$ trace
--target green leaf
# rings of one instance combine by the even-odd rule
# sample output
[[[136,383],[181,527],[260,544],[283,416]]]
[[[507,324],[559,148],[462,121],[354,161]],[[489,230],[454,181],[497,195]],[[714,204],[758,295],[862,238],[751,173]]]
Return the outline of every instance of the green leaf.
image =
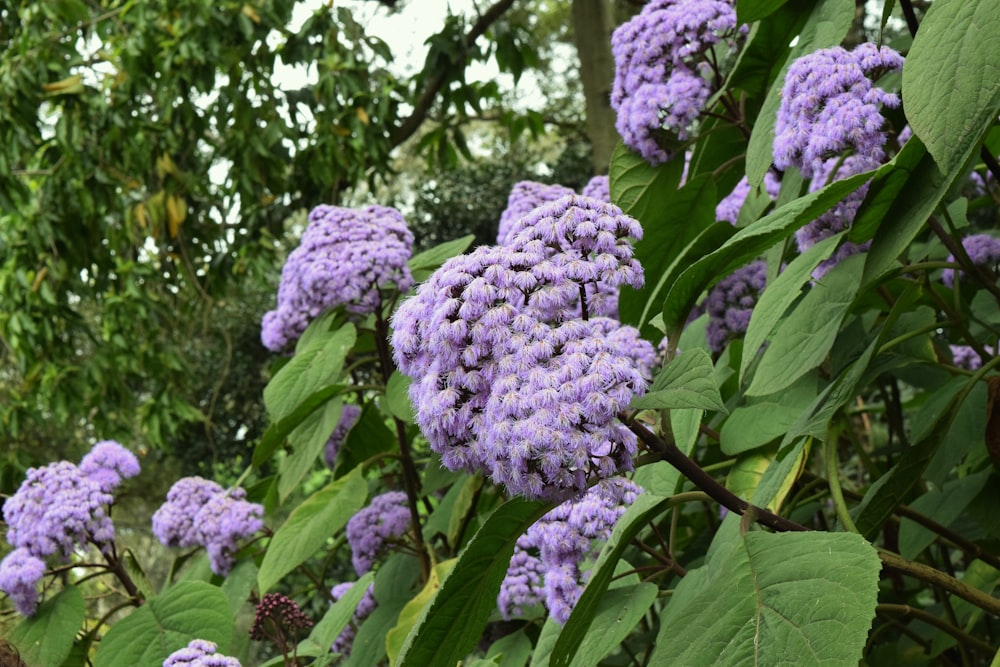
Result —
[[[248,600],[258,577],[258,566],[251,560],[242,560],[226,576],[221,588],[226,595],[234,615],[238,615],[241,609]]]
[[[397,623],[386,635],[386,651],[390,666],[395,665],[401,648],[407,636],[419,620],[421,616],[436,594],[442,580],[454,567],[457,559],[450,559],[435,565],[423,589],[411,600],[406,604],[400,612]]]
[[[369,572],[358,580],[342,597],[329,607],[321,619],[312,629],[308,637],[299,644],[300,654],[302,649],[314,649],[329,652],[330,647],[351,620],[360,602],[374,578],[374,572]]]
[[[286,440],[288,436],[319,408],[327,403],[329,399],[341,392],[344,387],[340,385],[330,385],[310,395],[289,414],[280,420],[272,423],[267,429],[255,448],[252,458],[252,464],[257,467],[262,466]]]
[[[738,24],[747,24],[764,19],[782,7],[789,0],[739,0],[736,7]]]
[[[658,167],[651,166],[646,160],[626,147],[620,141],[613,152],[610,165],[609,186],[612,201],[627,214],[643,223],[645,233],[648,221],[659,217],[660,212],[676,191],[680,183],[685,161],[682,155]]]
[[[631,407],[638,409],[660,409],[689,408],[702,409],[725,413],[726,408],[715,382],[715,371],[711,358],[704,349],[693,349],[680,354],[664,367],[655,379],[646,395],[632,399]]]
[[[397,371],[393,371],[386,385],[385,394],[386,409],[390,415],[410,424],[414,423],[414,410],[410,400],[408,390],[411,383],[411,378]]]
[[[292,414],[295,410],[315,393],[337,382],[340,376],[346,356],[356,341],[356,333],[352,324],[346,324],[337,331],[317,336],[313,343],[297,353],[290,361],[281,368],[264,389],[264,402],[271,420],[277,423]]]
[[[496,596],[507,570],[517,538],[549,508],[549,504],[516,498],[507,502],[492,513],[459,556],[455,567],[444,580],[436,596],[404,643],[397,664],[403,666],[454,665],[475,646],[489,617],[496,605]]]
[[[671,328],[678,326],[685,321],[697,298],[709,285],[749,262],[776,243],[788,237],[799,228],[810,222],[860,186],[871,177],[871,172],[865,172],[830,184],[820,190],[801,197],[781,207],[750,226],[740,230],[717,249],[686,267],[678,267],[679,273],[675,279],[667,278],[672,285],[663,308],[664,322]]]
[[[329,402],[321,409],[314,412],[289,434],[288,440],[292,451],[280,462],[277,486],[280,502],[284,502],[292,492],[296,490],[303,479],[313,466],[317,458],[322,455],[326,444],[339,422],[342,411],[342,405],[339,398]]]
[[[810,280],[814,269],[831,255],[844,234],[840,233],[827,238],[812,246],[804,253],[793,260],[787,267],[772,283],[767,285],[753,309],[750,322],[744,338],[744,345],[740,369],[740,379],[742,385],[747,370],[752,362],[757,356],[757,352],[787,309],[799,296],[803,287]]]
[[[586,639],[614,573],[619,560],[633,538],[651,521],[671,507],[672,499],[645,494],[640,494],[617,522],[592,571],[591,577],[556,642],[549,660],[551,667],[569,666]],[[606,626],[597,626],[595,630],[606,632]]]
[[[309,497],[291,513],[286,521],[275,533],[269,545],[257,577],[260,595],[267,592],[284,576],[313,555],[318,550],[363,506],[367,497],[367,486],[358,467],[352,473],[333,482]]]
[[[562,626],[552,618],[548,616],[543,625],[531,657],[530,667],[548,667],[553,650],[562,630]]]
[[[416,282],[422,282],[449,259],[465,252],[475,239],[475,235],[470,234],[454,240],[443,243],[415,255],[409,260],[408,265]]]
[[[775,135],[774,128],[787,69],[794,60],[821,48],[839,45],[852,26],[856,5],[850,0],[818,0],[803,28],[799,31],[795,45],[789,48],[789,53],[784,66],[772,84],[753,127],[747,151],[747,176],[751,186],[760,183],[773,162],[772,149]]]
[[[395,435],[386,425],[384,415],[370,402],[365,404],[357,421],[350,431],[338,454],[334,474],[336,478],[340,476],[375,456],[396,450],[398,443]]]
[[[582,667],[596,664],[618,647],[639,622],[657,597],[658,587],[651,583],[641,583],[608,590],[604,595],[593,621],[593,627],[599,631],[590,632],[586,634],[572,665]]]
[[[943,488],[930,490],[909,504],[910,508],[934,520],[939,524],[947,527],[960,516],[982,489],[990,475],[991,471],[985,470],[979,473],[950,481]],[[899,529],[899,552],[903,557],[911,560],[915,558],[938,537],[935,533],[907,518],[902,518]]]
[[[418,564],[414,557],[398,553],[389,557],[376,573],[374,584],[374,595],[378,607],[361,625],[353,642],[351,653],[344,667],[373,667],[384,664],[386,656],[386,637],[389,631],[397,625],[399,615],[401,611],[414,595],[414,586],[418,584],[420,574]]]
[[[186,581],[177,584],[116,623],[105,635],[99,644],[94,664],[100,667],[134,667],[138,665],[159,665],[173,652],[186,646],[192,639],[202,639],[216,643],[221,653],[227,653],[232,635],[234,619],[228,598],[220,588],[204,582]]]
[[[499,658],[498,667],[524,667],[531,657],[533,649],[531,641],[524,631],[520,630],[498,640],[491,645],[487,652],[487,659],[494,659]]]
[[[680,472],[666,461],[656,461],[637,468],[632,480],[647,492],[652,495],[667,497],[674,495],[677,491],[677,484],[680,478]]]
[[[780,392],[766,396],[750,398],[745,405],[734,408],[720,429],[720,447],[724,454],[734,455],[760,447],[783,435],[791,425],[795,423],[816,398],[818,391],[817,375],[811,372]]]
[[[649,664],[721,667],[749,665],[846,665],[859,663],[875,611],[881,563],[874,548],[859,535],[844,533],[772,533],[753,531],[714,552],[705,566],[689,572],[681,581],[660,619],[661,631]]]
[[[645,286],[638,290],[628,289],[622,290],[619,299],[619,313],[622,322],[634,324],[642,330],[645,335],[651,335],[651,328],[647,326],[650,316],[657,311],[662,300],[664,285],[660,279],[685,248],[704,230],[715,222],[715,210],[717,201],[715,183],[707,174],[694,179],[678,190],[654,190],[649,193],[655,200],[639,219],[643,227],[643,238],[635,244],[634,256],[644,268]]]
[[[905,59],[902,78],[903,107],[911,128],[925,145],[943,173],[948,173],[960,167],[966,162],[969,147],[977,144],[1000,112],[1000,67],[995,56],[1000,52],[1000,0],[938,0],[928,8]]]
[[[775,393],[786,388],[807,372],[818,366],[826,359],[839,333],[841,322],[855,298],[861,279],[861,267],[865,259],[864,255],[852,255],[839,263],[823,276],[777,327],[772,337],[771,344],[765,349],[746,394],[750,396],[762,396]]]
[[[76,634],[83,624],[85,613],[85,603],[81,589],[71,585],[42,603],[32,617],[23,620],[11,630],[7,638],[18,650],[24,663],[33,667],[60,667],[72,650]]]

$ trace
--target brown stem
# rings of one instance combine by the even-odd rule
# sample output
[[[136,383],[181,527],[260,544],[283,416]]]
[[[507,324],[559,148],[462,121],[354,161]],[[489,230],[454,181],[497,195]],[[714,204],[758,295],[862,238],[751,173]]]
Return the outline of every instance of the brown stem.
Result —
[[[420,563],[423,581],[427,581],[430,575],[431,563],[423,538],[419,509],[420,487],[420,477],[415,465],[406,432],[405,424],[399,418],[393,417],[400,454],[399,459],[401,463],[404,487],[407,497],[411,520],[411,531]],[[388,347],[388,323],[383,316],[381,308],[376,311],[375,341],[380,360],[380,364],[384,381],[386,385],[395,367]]]
[[[778,531],[808,531],[807,527],[777,515],[763,508],[754,506],[737,496],[706,472],[695,462],[678,449],[675,444],[664,440],[646,428],[643,424],[629,420],[623,416],[622,420],[650,450],[658,454],[686,477],[698,488],[731,511],[743,515],[752,509],[754,521]]]
[[[1000,616],[1000,599],[996,598],[970,586],[942,572],[921,563],[908,560],[893,552],[878,548],[879,556],[885,566],[927,582],[938,586],[962,598],[980,608],[996,616]]]
[[[876,613],[890,613],[911,616],[937,628],[958,639],[960,644],[980,651],[987,655],[993,655],[995,651],[993,647],[981,640],[964,632],[960,629],[921,609],[901,604],[877,604]]]

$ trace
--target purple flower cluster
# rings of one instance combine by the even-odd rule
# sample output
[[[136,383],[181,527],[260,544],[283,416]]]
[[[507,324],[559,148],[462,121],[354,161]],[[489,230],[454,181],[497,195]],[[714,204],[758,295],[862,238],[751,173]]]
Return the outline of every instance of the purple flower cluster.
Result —
[[[374,584],[370,584],[354,612],[352,620],[335,640],[331,647],[331,651],[345,656],[350,654],[352,645],[356,635],[358,625],[374,612],[377,606],[377,602],[374,596]],[[340,599],[354,586],[354,582],[346,582],[334,586],[331,590],[331,596],[335,601]]]
[[[199,639],[190,641],[188,646],[173,652],[163,663],[163,667],[241,667],[241,664],[237,658],[227,656],[217,653],[218,646],[213,642]]]
[[[886,72],[902,70],[903,57],[890,48],[863,42],[851,52],[839,47],[822,49],[796,60],[787,72],[775,128],[776,135],[773,150],[775,165],[781,170],[797,166],[805,177],[810,178],[823,171],[827,160],[849,151],[865,165],[858,173],[884,162],[886,135],[880,106],[895,108],[900,104],[900,96],[878,88],[874,82]]]
[[[750,191],[750,187],[748,179],[745,175],[737,184],[731,193],[722,199],[716,208],[716,220],[728,222],[736,226],[739,213]],[[769,170],[765,174],[763,183],[765,191],[772,201],[776,200],[780,191],[781,183],[774,171]]]
[[[612,47],[616,68],[611,99],[612,108],[617,112],[616,126],[626,145],[654,165],[668,161],[673,155],[663,138],[672,135],[674,140],[682,142],[688,139],[714,88],[707,77],[710,71],[705,55],[719,41],[735,38],[739,33],[733,1],[727,0],[652,0],[632,19],[616,29],[612,37]]]
[[[505,619],[522,614],[528,607],[543,603],[553,618],[564,624],[582,593],[587,577],[583,564],[594,557],[610,535],[613,526],[642,489],[627,479],[617,477],[600,481],[582,496],[559,505],[540,519],[518,541],[496,603]]]
[[[137,475],[140,469],[136,457],[116,441],[103,441],[96,444],[78,465],[63,461],[28,470],[25,480],[14,495],[3,504],[3,518],[8,527],[7,540],[15,549],[0,564],[0,589],[8,593],[21,613],[31,616],[37,607],[37,594],[35,586],[45,572],[44,559],[53,555],[66,562],[75,550],[93,544],[103,550],[109,550],[116,534],[107,509],[114,501],[112,493],[123,479]]]
[[[595,199],[605,202],[611,202],[609,177],[606,175],[598,175],[590,179],[580,192],[581,196],[589,197]]]
[[[411,517],[405,492],[389,492],[374,497],[369,505],[354,515],[348,522],[346,528],[346,536],[352,552],[352,563],[359,576],[369,572],[377,560],[384,552],[391,541],[401,538],[410,527]]]
[[[153,514],[152,521],[154,535],[165,545],[185,548],[201,546],[207,549],[212,571],[221,575],[228,574],[235,562],[234,554],[238,549],[238,542],[263,528],[263,507],[259,504],[245,501],[246,491],[240,488],[227,491],[215,482],[198,477],[187,477],[179,480],[169,490],[166,502]]]
[[[1000,274],[1000,240],[988,234],[975,234],[963,238],[962,245],[974,265],[991,271],[995,274]],[[942,274],[942,282],[949,287],[955,287],[955,269],[945,269]],[[965,271],[959,271],[959,280],[964,279]],[[950,254],[947,261],[955,262],[955,256]]]
[[[587,286],[602,283],[608,288],[642,285],[642,269],[632,256],[631,239],[641,236],[640,225],[611,204],[573,195],[540,207],[515,222],[512,239],[506,246],[482,247],[447,262],[419,288],[416,296],[403,303],[395,316],[393,342],[396,361],[401,370],[415,379],[409,391],[417,411],[416,420],[447,468],[483,472],[515,494],[560,501],[585,489],[588,475],[606,476],[617,469],[629,469],[636,446],[635,437],[614,416],[645,388],[654,355],[651,344],[640,339],[636,331],[608,318],[592,315],[603,310],[599,291],[588,293]]]
[[[45,574],[46,566],[43,560],[35,556],[27,548],[19,547],[7,555],[0,563],[0,591],[6,592],[13,602],[16,610],[24,616],[33,616],[37,609],[38,595],[37,584]]]
[[[721,352],[729,341],[742,335],[747,330],[752,312],[766,283],[766,262],[756,261],[737,270],[714,286],[706,297],[705,308],[709,315],[709,320],[706,332],[709,348],[715,353]]]
[[[332,469],[335,464],[337,456],[350,430],[354,426],[361,414],[361,408],[353,404],[347,404],[343,406],[338,423],[325,446],[324,453],[324,459],[328,467]]]
[[[983,360],[979,353],[972,347],[968,345],[949,345],[952,356],[954,366],[971,371],[975,371],[982,367]],[[988,346],[984,346],[984,350],[989,354],[996,355],[996,348]]]
[[[505,245],[513,239],[515,222],[541,205],[555,201],[563,197],[574,194],[570,188],[556,184],[550,185],[528,180],[515,183],[509,195],[507,208],[502,212],[498,229],[497,244]]]
[[[265,314],[262,323],[262,342],[269,350],[280,352],[296,341],[312,320],[330,308],[344,306],[351,313],[362,315],[374,312],[379,306],[381,299],[379,288],[390,283],[404,292],[414,283],[407,264],[412,253],[413,237],[402,215],[393,208],[374,206],[356,209],[322,205],[311,210],[308,226],[299,245],[289,256],[283,269],[277,299],[277,308]]]

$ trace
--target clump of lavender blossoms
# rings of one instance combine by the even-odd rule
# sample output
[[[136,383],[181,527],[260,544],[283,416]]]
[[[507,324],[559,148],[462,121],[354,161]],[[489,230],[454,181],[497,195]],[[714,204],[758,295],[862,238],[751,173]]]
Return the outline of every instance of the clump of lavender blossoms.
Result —
[[[864,42],[851,51],[838,47],[822,49],[796,60],[788,69],[777,116],[773,148],[774,164],[779,169],[798,168],[804,177],[811,179],[810,191],[817,191],[831,182],[871,170],[885,161],[888,133],[881,107],[897,108],[901,101],[897,94],[880,89],[874,83],[885,73],[902,70],[903,56],[889,48]],[[867,184],[852,193],[815,221],[797,231],[796,240],[800,251],[804,251],[821,240],[849,228],[868,190]],[[844,258],[867,249],[868,244],[844,243],[835,255],[820,265],[813,276],[818,278]]]
[[[226,656],[217,652],[218,648],[214,642],[198,639],[190,641],[187,646],[171,653],[163,663],[163,667],[241,667],[241,663],[237,658]]]
[[[698,119],[715,88],[712,66],[706,56],[719,41],[732,41],[745,30],[738,28],[734,2],[727,0],[653,0],[644,6],[640,13],[616,29],[612,37],[612,47],[616,68],[610,105],[617,113],[616,126],[626,145],[654,165],[669,161],[673,156],[672,142],[683,142],[691,137]],[[671,142],[663,141],[668,136],[673,137]]]
[[[361,412],[361,408],[354,404],[344,404],[338,423],[326,444],[324,448],[324,459],[327,466],[332,469],[335,465],[337,456],[348,434],[355,424],[360,416]]]
[[[238,542],[263,529],[263,507],[259,504],[246,501],[245,489],[237,488],[227,491],[215,482],[198,477],[189,477],[178,480],[168,492],[167,500],[152,516],[153,533],[163,545],[187,548],[200,546],[205,548],[209,556],[212,571],[221,575],[227,575],[236,561],[234,555],[238,549]]]
[[[762,261],[755,261],[735,271],[715,285],[709,292],[705,302],[705,308],[709,316],[706,332],[709,348],[716,353],[721,352],[729,341],[739,337],[746,332],[754,308],[766,283],[766,263]]]
[[[351,621],[334,641],[331,647],[331,652],[349,655],[360,623],[373,613],[377,606],[377,602],[374,596],[374,584],[370,584],[355,610]],[[333,587],[329,593],[335,602],[340,599],[354,586],[354,582],[344,582]]]
[[[536,208],[546,203],[558,200],[562,197],[574,194],[570,188],[557,184],[546,184],[528,180],[515,183],[508,197],[507,207],[501,214],[498,230],[497,243],[504,246],[513,238],[513,228],[516,221]]]
[[[414,283],[407,264],[412,253],[413,237],[402,215],[393,208],[374,206],[357,209],[320,205],[309,213],[309,224],[298,247],[290,254],[282,271],[277,308],[265,314],[262,323],[262,341],[267,348],[276,352],[284,351],[299,338],[311,321],[328,309],[343,305],[349,313],[364,315],[374,312],[381,303],[380,287],[389,284],[404,292]]]
[[[405,535],[410,525],[411,518],[405,493],[392,491],[374,497],[369,505],[358,512],[348,522],[346,528],[346,536],[352,552],[352,563],[359,576],[369,572],[375,563],[388,547],[390,542]]]
[[[123,479],[139,474],[139,464],[135,455],[115,441],[101,441],[83,458],[79,466],[65,460],[28,470],[25,480],[14,495],[3,504],[3,517],[8,527],[7,540],[15,549],[0,562],[0,589],[8,594],[21,614],[31,617],[37,609],[38,595],[36,586],[46,571],[45,559],[52,557],[66,563],[75,551],[94,545],[106,554],[112,553],[115,534],[108,510],[115,500],[112,495]]]
[[[610,535],[613,526],[641,491],[640,487],[627,479],[616,477],[600,481],[581,497],[564,502],[546,514],[518,539],[512,559],[497,599],[498,608],[505,619],[520,615],[533,605],[543,604],[555,620],[564,624],[583,591],[588,575],[583,569],[585,562],[593,557]]]
[[[543,205],[516,221],[512,240],[504,246],[486,246],[448,261],[418,289],[416,296],[405,301],[394,316],[394,357],[400,370],[415,379],[410,388],[418,424],[447,468],[483,472],[514,494],[560,501],[586,490],[589,477],[607,477],[617,470],[631,469],[636,437],[615,416],[636,395],[644,392],[655,353],[635,330],[606,317],[592,317],[591,299],[599,303],[601,296],[587,291],[599,282],[610,288],[642,285],[642,269],[632,255],[631,239],[641,237],[640,224],[609,203],[574,195]]]
[[[1000,240],[988,234],[973,234],[962,239],[962,245],[974,265],[991,271],[995,274],[1000,273]],[[945,269],[942,273],[942,282],[949,287],[955,287],[955,269]],[[959,280],[966,279],[965,272],[959,270]],[[949,254],[947,261],[956,262],[954,255]]]

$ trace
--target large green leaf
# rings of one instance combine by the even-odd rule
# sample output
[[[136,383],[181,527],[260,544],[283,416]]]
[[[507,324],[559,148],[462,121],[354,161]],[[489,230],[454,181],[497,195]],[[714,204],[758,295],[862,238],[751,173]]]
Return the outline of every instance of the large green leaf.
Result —
[[[583,644],[597,615],[604,597],[622,554],[636,535],[651,521],[671,507],[673,500],[648,494],[640,494],[616,524],[593,569],[588,583],[557,640],[548,663],[554,667],[569,665]]]
[[[661,631],[649,664],[719,667],[751,665],[839,665],[858,664],[876,608],[881,563],[874,548],[858,535],[846,533],[770,533],[754,530],[716,550],[704,567],[689,572],[679,584],[660,619]]]
[[[389,452],[395,451],[398,446],[397,437],[386,424],[384,416],[372,402],[365,404],[357,421],[350,431],[338,454],[334,474],[338,477],[350,471],[370,458]]]
[[[425,609],[419,621],[404,643],[397,664],[401,666],[454,665],[475,646],[490,615],[496,607],[496,596],[507,570],[517,538],[549,508],[549,504],[514,498],[495,510],[459,555],[457,564],[444,580],[433,601]]]
[[[385,408],[390,415],[410,424],[414,423],[414,410],[408,392],[411,382],[411,378],[401,373],[397,370],[392,373],[386,385],[385,392]]]
[[[186,581],[177,584],[158,597],[152,599],[113,626],[101,640],[95,659],[95,667],[134,667],[138,665],[159,665],[173,652],[186,646],[192,639],[202,639],[216,643],[221,653],[228,651],[233,630],[234,618],[227,595],[220,588],[204,582]]]
[[[606,591],[594,616],[592,624],[595,630],[586,634],[575,658],[571,664],[575,667],[586,667],[596,664],[615,649],[636,626],[657,597],[658,587],[651,583],[641,583],[612,589]],[[561,661],[553,660],[550,664],[562,664]]]
[[[989,478],[992,471],[985,471],[950,481],[943,488],[930,490],[909,504],[910,508],[932,519],[941,525],[948,526],[960,516],[969,504],[980,492]],[[915,559],[923,549],[932,543],[938,536],[930,530],[909,519],[902,518],[899,530],[899,552],[904,558]]]
[[[651,330],[647,325],[652,314],[656,313],[663,297],[664,285],[661,278],[687,245],[715,221],[716,193],[714,181],[707,174],[693,180],[678,190],[651,190],[648,196],[655,198],[655,205],[639,219],[643,226],[643,238],[635,245],[635,256],[644,268],[645,284],[641,290],[624,289],[619,296],[620,321],[632,324],[642,329],[645,335],[651,335]]]
[[[674,275],[667,278],[670,289],[663,307],[663,318],[669,329],[681,324],[685,321],[698,296],[711,284],[754,259],[774,244],[787,238],[799,228],[813,220],[847,195],[861,186],[872,174],[865,172],[830,184],[820,190],[797,199],[781,207],[748,227],[741,229],[716,250],[686,266],[678,266]]]
[[[979,141],[988,127],[995,122],[1000,111],[1000,64],[995,56],[1000,52],[1000,0],[936,0],[928,9],[905,60],[902,79],[903,106],[911,128],[923,142],[943,172],[948,173],[964,164],[969,148]]]
[[[658,409],[689,408],[710,410],[725,413],[726,409],[715,381],[714,364],[706,351],[701,349],[693,349],[678,355],[661,370],[645,395],[632,399],[631,407],[639,409]]]
[[[318,336],[279,370],[264,389],[264,402],[271,420],[278,422],[290,415],[313,394],[337,382],[340,376],[346,356],[356,341],[356,333],[352,324],[346,324],[335,332],[326,332]]]
[[[313,555],[320,548],[363,506],[367,495],[367,486],[358,467],[352,473],[333,482],[309,497],[291,513],[286,521],[275,533],[269,545],[257,577],[259,591],[262,595],[268,591],[284,576]]]
[[[277,488],[280,502],[284,502],[299,485],[314,465],[318,457],[322,455],[326,444],[339,422],[342,412],[342,404],[339,398],[331,401],[321,408],[311,414],[289,434],[288,441],[292,451],[280,462]]]
[[[330,647],[351,620],[360,602],[374,578],[374,573],[369,572],[358,580],[349,591],[328,608],[326,612],[320,620],[312,629],[309,636],[299,644],[300,654],[302,649],[313,649],[318,652],[329,652]]]
[[[820,365],[827,357],[839,333],[840,324],[854,299],[860,283],[862,266],[865,259],[863,255],[855,255],[845,259],[823,276],[775,329],[770,345],[765,349],[746,394],[750,396],[762,396],[775,393],[789,386],[806,373]]]
[[[767,285],[753,309],[750,322],[744,338],[743,354],[741,360],[740,374],[741,384],[751,363],[757,356],[757,352],[787,309],[799,296],[802,289],[809,280],[815,267],[830,256],[843,236],[842,232],[827,238],[812,246],[804,253],[792,261],[787,267],[772,283]]]
[[[737,11],[737,19],[739,23],[750,23],[765,18],[777,10],[789,0],[739,0],[736,7]]]
[[[12,630],[7,638],[18,650],[24,663],[33,667],[59,667],[71,652],[76,634],[83,624],[85,612],[85,605],[81,588],[71,585],[41,604],[32,617],[24,619]]]
[[[415,255],[409,260],[408,265],[414,278],[418,283],[423,281],[449,259],[466,251],[475,239],[475,235],[470,234],[454,240],[445,242]]]
[[[724,454],[735,455],[762,446],[783,435],[788,429],[814,401],[818,392],[818,385],[816,373],[809,373],[781,391],[771,395],[749,398],[746,404],[733,409],[720,430],[720,447]]]
[[[649,231],[646,225],[660,216],[679,186],[684,167],[684,158],[680,156],[659,167],[652,166],[643,158],[629,149],[619,142],[614,151],[610,162],[609,185],[611,200],[627,214],[643,223],[645,235]]]
[[[821,48],[839,45],[850,29],[855,16],[855,3],[851,0],[820,0],[813,8],[808,20],[799,32],[782,69],[769,90],[753,128],[747,152],[747,175],[751,184],[760,183],[772,163],[772,148],[775,135],[774,127],[781,98],[785,71],[795,59]]]

